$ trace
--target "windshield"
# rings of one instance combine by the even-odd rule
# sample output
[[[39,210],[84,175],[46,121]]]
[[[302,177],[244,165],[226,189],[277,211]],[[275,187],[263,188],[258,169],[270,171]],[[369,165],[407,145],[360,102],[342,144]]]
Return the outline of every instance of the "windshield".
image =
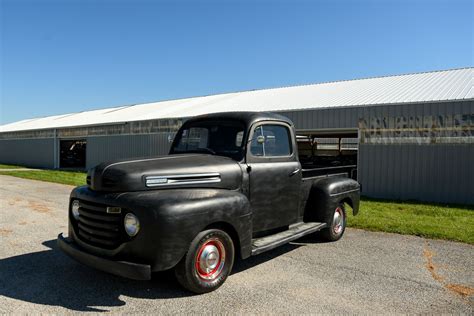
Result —
[[[197,122],[189,124],[176,135],[176,140],[171,151],[172,154],[187,153],[205,153],[229,157],[239,161],[243,158],[244,144],[243,138],[245,128],[243,124],[237,121],[209,121],[207,122]]]

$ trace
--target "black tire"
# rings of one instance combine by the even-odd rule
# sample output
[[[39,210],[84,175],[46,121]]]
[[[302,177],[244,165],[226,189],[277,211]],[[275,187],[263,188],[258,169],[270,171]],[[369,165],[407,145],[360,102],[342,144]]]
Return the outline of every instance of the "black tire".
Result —
[[[321,231],[321,235],[325,240],[330,242],[335,241],[341,239],[345,231],[346,225],[346,211],[343,203],[339,203],[335,208],[329,221],[330,225],[326,228]],[[341,220],[336,220],[336,212],[338,212],[340,217],[342,216]]]
[[[235,251],[231,237],[224,231],[216,229],[211,229],[199,233],[193,240],[186,254],[175,268],[175,274],[178,281],[183,287],[195,293],[201,294],[213,291],[220,287],[226,280],[232,269]],[[217,264],[215,268],[211,267],[213,263]],[[198,256],[203,259],[198,261]]]

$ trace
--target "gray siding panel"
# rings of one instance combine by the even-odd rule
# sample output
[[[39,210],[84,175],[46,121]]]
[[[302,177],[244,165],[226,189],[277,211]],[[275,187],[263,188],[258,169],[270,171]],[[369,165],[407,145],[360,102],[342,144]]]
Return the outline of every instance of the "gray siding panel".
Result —
[[[87,139],[87,152],[86,163],[88,169],[102,162],[111,160],[165,155],[169,152],[170,143],[168,141],[168,137],[169,133],[156,133],[158,134],[140,135],[125,135],[111,136],[89,137]]]
[[[360,108],[353,107],[355,108],[345,108],[343,109],[339,108],[329,109],[311,110],[289,111],[277,112],[291,119],[294,123],[297,129],[311,129],[334,128],[358,128],[359,110]]]
[[[54,138],[38,138],[36,139],[22,139],[0,140],[0,163],[20,165],[24,166],[40,168],[54,168]]]
[[[363,187],[363,194],[371,197],[410,200],[417,200],[450,203],[474,204],[474,167],[472,162],[474,155],[474,144],[360,144],[359,179]],[[409,105],[391,105],[379,107],[364,108],[359,110],[359,118],[363,118],[370,122],[371,117],[398,116],[413,117],[431,115],[435,117],[439,115],[469,114],[474,112],[474,102],[470,101],[463,102],[437,103],[429,103]]]
[[[403,199],[455,203],[465,203],[474,204],[474,167],[471,161],[474,156],[474,146],[470,144],[383,144],[361,144],[359,155],[359,181],[362,183],[365,195],[373,197],[395,199]],[[359,119],[364,117],[370,125],[371,117],[389,117],[404,116],[406,119],[429,115],[435,116],[474,113],[474,101],[465,101],[461,102],[431,103],[344,108],[281,112],[293,120],[297,129],[346,128],[357,128]]]
[[[409,145],[397,146],[375,145],[360,145],[360,152],[361,159],[359,167],[360,179],[363,189],[363,194],[370,197],[409,200],[415,200],[450,203],[461,203],[474,204],[474,169],[469,159],[474,156],[474,146],[468,144],[460,145],[444,145]],[[387,177],[383,176],[388,169]]]

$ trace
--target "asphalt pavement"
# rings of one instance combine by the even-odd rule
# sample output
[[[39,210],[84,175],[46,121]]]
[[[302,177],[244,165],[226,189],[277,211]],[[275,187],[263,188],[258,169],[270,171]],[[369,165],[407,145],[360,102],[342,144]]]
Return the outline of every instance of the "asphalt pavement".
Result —
[[[56,236],[61,232],[67,232],[67,214],[68,194],[73,187],[0,175],[0,313],[56,313],[90,311],[110,311],[116,313],[312,313],[338,314],[345,313],[369,314],[406,313],[474,313],[474,246],[462,243],[424,239],[419,237],[348,229],[342,240],[332,243],[325,243],[315,238],[304,238],[290,244],[243,261],[236,261],[232,274],[221,288],[209,294],[197,295],[187,292],[180,287],[171,272],[157,273],[151,281],[133,281],[99,272],[77,263],[59,251],[56,245]]]

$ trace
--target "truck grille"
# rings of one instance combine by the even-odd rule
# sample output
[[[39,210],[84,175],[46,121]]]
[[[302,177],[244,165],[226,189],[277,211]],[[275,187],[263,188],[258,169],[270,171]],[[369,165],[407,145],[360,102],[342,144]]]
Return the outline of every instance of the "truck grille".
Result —
[[[107,213],[107,206],[97,204],[89,202],[79,201],[80,206],[79,211],[80,216],[77,225],[78,237],[83,241],[94,246],[110,249],[113,249],[119,246],[121,242],[122,214],[111,214]]]

